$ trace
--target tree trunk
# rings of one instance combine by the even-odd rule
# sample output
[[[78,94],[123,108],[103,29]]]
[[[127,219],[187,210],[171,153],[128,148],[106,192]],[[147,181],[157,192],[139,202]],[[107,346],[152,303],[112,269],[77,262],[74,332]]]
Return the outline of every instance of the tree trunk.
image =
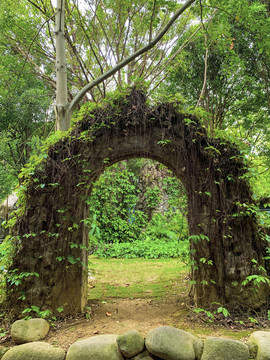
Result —
[[[56,84],[56,103],[55,107],[56,121],[56,130],[67,131],[70,126],[70,120],[68,114],[67,78],[67,66],[65,52],[65,36],[64,38],[65,16],[64,10],[65,4],[65,0],[57,0],[56,21],[56,27],[55,31],[56,41],[56,75],[57,79]]]

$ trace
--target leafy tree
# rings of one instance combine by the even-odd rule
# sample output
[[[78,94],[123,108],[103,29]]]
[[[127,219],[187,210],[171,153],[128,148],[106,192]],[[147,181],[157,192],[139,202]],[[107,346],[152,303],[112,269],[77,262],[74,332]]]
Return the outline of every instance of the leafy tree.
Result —
[[[270,72],[269,31],[269,4],[264,1],[246,1],[230,0],[232,1],[208,2],[202,2],[201,17],[203,24],[200,29],[170,64],[164,74],[156,96],[178,101],[184,111],[191,111],[200,117],[212,136],[224,138],[232,142],[236,142],[242,149],[243,155],[251,160],[250,180],[257,198],[263,193],[269,192],[269,188],[263,180],[262,175],[269,176],[269,124],[270,116],[269,90]],[[184,36],[188,40],[197,26],[193,25]],[[209,9],[217,11],[206,24],[204,19],[210,14]],[[182,47],[182,41],[175,47],[175,52]]]
[[[42,81],[30,73],[25,72],[18,77],[17,70],[22,64],[12,49],[0,44],[0,70],[1,74],[0,97],[0,198],[3,198],[10,193],[17,180],[17,176],[23,166],[28,160],[33,151],[38,151],[41,141],[48,133],[52,127],[48,111],[51,101],[47,90]]]
[[[252,123],[254,133],[264,124],[267,129],[269,122],[269,86],[270,74],[269,69],[270,57],[269,48],[267,44],[270,30],[267,6],[259,1],[248,2],[230,1],[213,5],[217,12],[210,22],[203,27],[197,35],[185,48],[171,66],[166,85],[164,91],[173,94],[180,93],[187,106],[194,108],[199,106],[209,113],[208,117],[204,117],[206,127],[213,133],[215,129],[224,129],[237,125],[246,131],[250,129]],[[201,10],[207,13],[207,4]]]
[[[160,64],[168,51],[169,52],[174,42],[185,29],[187,24],[191,17],[183,18],[178,26],[172,26],[176,19],[196,0],[188,0],[183,6],[175,0],[166,1],[162,0],[156,0],[146,4],[141,0],[135,2],[127,1],[84,2],[85,6],[80,8],[77,1],[71,0],[66,0],[66,24],[64,29],[64,0],[58,1],[57,17],[53,17],[55,10],[49,0],[32,1],[22,0],[20,5],[17,9],[7,10],[11,4],[10,0],[4,0],[2,5],[4,23],[3,36],[14,48],[20,56],[28,61],[33,71],[45,80],[48,85],[55,89],[56,83],[53,75],[55,52],[58,48],[56,53],[58,68],[57,75],[58,91],[56,105],[61,107],[57,113],[63,117],[66,110],[67,102],[71,102],[66,116],[68,117],[80,100],[89,92],[93,101],[97,101],[106,94],[107,89],[129,83],[136,77],[151,78],[155,77]],[[64,95],[63,89],[67,86],[64,77],[66,71],[66,61],[68,69],[68,93]],[[65,60],[64,51],[64,36],[66,41],[67,54]],[[20,25],[22,21],[26,22],[24,34]],[[53,37],[55,25],[56,20],[56,43]],[[154,45],[162,39],[160,46],[154,49]],[[74,93],[80,89],[79,93],[74,97]],[[12,37],[8,30],[13,29]],[[128,65],[128,69],[123,69],[124,65]]]

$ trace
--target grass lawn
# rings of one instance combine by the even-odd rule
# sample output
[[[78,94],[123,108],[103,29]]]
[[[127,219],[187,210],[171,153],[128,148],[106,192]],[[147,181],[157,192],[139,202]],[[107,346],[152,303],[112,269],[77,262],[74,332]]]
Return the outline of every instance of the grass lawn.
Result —
[[[93,275],[94,279],[90,279],[90,287],[93,286],[89,292],[89,299],[100,299],[105,300],[108,298],[160,298],[169,294],[178,294],[189,291],[189,281],[184,279],[188,274],[188,270],[187,266],[177,259],[157,259],[157,260],[137,258],[138,259],[101,259],[91,256],[89,268],[93,270]]]

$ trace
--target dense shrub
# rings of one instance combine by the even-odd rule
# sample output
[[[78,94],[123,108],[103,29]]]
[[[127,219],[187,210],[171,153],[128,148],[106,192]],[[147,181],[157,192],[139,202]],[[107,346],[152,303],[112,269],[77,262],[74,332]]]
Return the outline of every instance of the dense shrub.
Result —
[[[106,258],[110,257],[115,258],[136,258],[140,257],[149,259],[168,258],[180,258],[184,260],[188,258],[189,250],[189,244],[188,240],[176,241],[169,241],[167,242],[161,239],[154,241],[148,237],[144,240],[137,240],[133,242],[125,243],[120,243],[100,244],[98,248],[94,253],[96,256]]]
[[[102,257],[117,257],[132,258],[136,257],[155,258],[164,258],[186,256],[188,252],[188,245],[184,240],[188,238],[188,227],[185,215],[186,207],[186,196],[180,181],[176,178],[161,164],[154,165],[150,160],[140,159],[129,162],[121,162],[107,169],[94,185],[91,196],[88,200],[90,214],[89,218],[85,221],[89,228],[90,252]],[[148,215],[151,208],[151,216]]]

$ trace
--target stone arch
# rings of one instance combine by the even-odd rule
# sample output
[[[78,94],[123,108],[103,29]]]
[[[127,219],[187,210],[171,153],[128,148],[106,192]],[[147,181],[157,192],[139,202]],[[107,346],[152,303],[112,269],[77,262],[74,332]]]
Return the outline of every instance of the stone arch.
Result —
[[[87,257],[88,231],[82,220],[86,218],[88,209],[85,200],[91,191],[91,184],[107,166],[122,160],[138,157],[151,158],[165,165],[177,175],[186,187],[188,199],[188,221],[191,236],[192,262],[192,278],[194,282],[191,292],[196,305],[207,308],[214,300],[223,304],[236,304],[246,306],[259,306],[264,302],[269,291],[261,288],[259,292],[253,292],[251,287],[244,287],[240,284],[249,275],[253,274],[255,270],[251,260],[255,259],[259,265],[263,265],[264,245],[258,235],[258,227],[255,216],[246,213],[246,206],[252,203],[251,192],[245,178],[246,171],[239,151],[229,143],[208,137],[196,118],[180,113],[174,104],[162,104],[155,107],[148,106],[145,95],[133,88],[129,94],[113,101],[110,105],[93,110],[76,123],[71,132],[51,146],[43,161],[38,164],[25,185],[25,210],[17,219],[13,231],[16,248],[9,271],[9,276],[13,277],[21,273],[29,274],[20,278],[19,284],[9,283],[11,290],[7,300],[10,306],[17,304],[19,308],[27,308],[30,304],[54,310],[59,306],[64,306],[67,313],[80,312],[87,301]]]

